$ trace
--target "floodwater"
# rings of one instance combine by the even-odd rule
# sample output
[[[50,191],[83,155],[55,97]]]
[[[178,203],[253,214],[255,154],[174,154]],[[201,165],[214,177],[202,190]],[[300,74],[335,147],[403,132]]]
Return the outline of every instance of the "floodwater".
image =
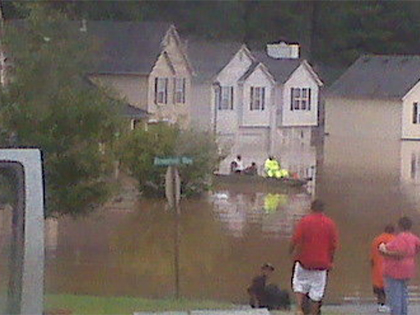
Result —
[[[246,288],[262,263],[268,261],[277,266],[273,281],[290,290],[292,260],[288,253],[288,244],[295,224],[308,210],[311,200],[316,197],[323,198],[327,207],[326,213],[337,222],[340,232],[340,248],[336,256],[335,267],[330,274],[327,301],[337,303],[347,300],[364,300],[372,298],[370,278],[369,250],[372,239],[381,232],[385,225],[396,220],[403,214],[411,216],[417,224],[413,230],[420,235],[420,215],[417,195],[419,186],[412,181],[413,169],[408,180],[404,179],[402,162],[405,151],[420,152],[420,144],[412,145],[407,149],[401,145],[391,150],[395,156],[388,154],[386,161],[382,162],[377,147],[373,153],[368,150],[358,156],[351,148],[343,149],[341,144],[335,144],[333,139],[327,139],[322,159],[305,162],[309,169],[318,168],[308,191],[273,191],[245,185],[217,187],[207,198],[183,201],[180,222],[180,294],[184,297],[222,300],[243,303],[247,301]],[[141,200],[131,211],[112,210],[76,220],[68,218],[59,220],[51,230],[56,239],[48,252],[47,277],[47,291],[52,292],[64,292],[101,295],[125,295],[157,298],[174,296],[174,216],[162,200]],[[420,292],[420,277],[411,282],[412,299],[416,300]],[[256,156],[248,157],[243,153],[245,160],[251,160]],[[414,167],[412,160],[408,158],[409,167]]]
[[[396,144],[390,148],[378,146],[343,146],[342,142],[327,138],[322,156],[318,155],[299,166],[302,170],[317,169],[308,191],[266,189],[247,185],[219,186],[207,196],[197,200],[184,200],[181,205],[180,226],[180,296],[188,298],[210,299],[243,303],[247,302],[246,287],[263,262],[270,262],[277,267],[272,281],[289,290],[293,259],[288,255],[288,245],[296,222],[308,212],[310,201],[317,196],[326,202],[326,213],[337,222],[340,232],[340,248],[337,252],[334,269],[330,272],[327,302],[338,303],[348,300],[366,300],[372,298],[370,278],[369,250],[372,239],[381,232],[385,225],[396,221],[402,214],[411,216],[415,223],[414,232],[420,235],[420,204],[419,199],[420,165],[415,158],[420,151],[420,143]],[[134,296],[156,298],[175,296],[174,255],[175,216],[162,200],[140,200],[128,208],[112,207],[77,220],[66,218],[47,222],[47,237],[46,290],[50,293],[64,293],[109,296]],[[416,301],[420,295],[420,276],[411,282],[411,298]],[[241,152],[246,161],[259,160],[253,155],[248,156]],[[6,272],[6,262],[0,262],[1,272]],[[4,288],[6,277],[0,277]],[[0,224],[7,221],[4,213]]]

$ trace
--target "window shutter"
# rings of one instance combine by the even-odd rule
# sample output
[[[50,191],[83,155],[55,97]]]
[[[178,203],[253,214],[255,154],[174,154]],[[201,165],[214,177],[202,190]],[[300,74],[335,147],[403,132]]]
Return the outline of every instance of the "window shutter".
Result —
[[[308,99],[307,110],[310,111],[311,109],[311,88],[308,88]]]
[[[413,124],[415,124],[419,123],[418,118],[418,103],[413,103]]]
[[[216,86],[215,89],[215,106],[219,111],[221,108],[221,88],[220,86]]]
[[[291,89],[290,107],[290,110],[293,111],[294,109],[294,90],[296,89],[292,88]]]
[[[177,102],[177,78],[174,78],[173,81],[173,103],[176,104]]]
[[[417,171],[416,169],[417,165],[416,160],[416,156],[413,152],[411,158],[411,169],[410,171],[411,175],[411,179],[415,179],[416,175],[416,171]]]
[[[154,101],[156,105],[158,102],[158,79],[156,76],[155,81],[155,86]]]
[[[165,86],[164,93],[165,91],[164,103],[167,104],[168,98],[168,83],[169,79],[167,78],[163,79],[165,80]]]
[[[233,87],[230,87],[230,109],[233,110],[234,95],[234,91]]]
[[[264,110],[265,108],[265,87],[261,88],[261,110]]]
[[[251,87],[250,92],[250,110],[253,110],[254,96],[254,87]]]
[[[186,102],[186,79],[184,79],[186,78],[182,79],[182,103],[185,104]]]

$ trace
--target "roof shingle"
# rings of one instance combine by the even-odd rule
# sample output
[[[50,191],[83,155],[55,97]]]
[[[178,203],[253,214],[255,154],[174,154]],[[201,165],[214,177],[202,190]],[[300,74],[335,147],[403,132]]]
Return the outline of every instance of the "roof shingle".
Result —
[[[328,94],[332,96],[336,96],[354,98],[361,98],[400,99],[407,94],[412,87],[420,80],[420,56],[413,56],[403,55],[399,56],[373,55],[367,55],[359,58],[328,90]]]

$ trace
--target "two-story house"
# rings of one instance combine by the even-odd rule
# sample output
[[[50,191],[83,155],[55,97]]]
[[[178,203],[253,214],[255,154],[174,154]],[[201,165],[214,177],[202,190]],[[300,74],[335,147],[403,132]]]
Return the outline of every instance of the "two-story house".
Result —
[[[88,21],[82,24],[81,31],[87,32],[99,47],[98,60],[95,70],[91,72],[90,79],[97,84],[101,84],[110,87],[131,104],[148,112],[151,120],[176,122],[183,126],[188,125],[190,118],[191,78],[193,71],[185,53],[183,44],[175,27],[167,23],[147,22]]]
[[[246,46],[242,46],[239,50],[221,71],[215,77],[213,85],[213,116],[212,121],[217,134],[221,137],[229,138],[239,144],[253,142],[252,137],[256,137],[260,148],[267,150],[277,145],[292,142],[305,142],[310,145],[311,129],[318,125],[318,101],[319,89],[322,83],[308,62],[298,58],[298,53],[285,55],[281,49],[287,44],[282,43],[277,45],[279,52],[274,49],[266,51],[249,51]]]
[[[216,76],[213,83],[212,120],[213,127],[221,142],[227,143],[233,147],[233,154],[247,152],[247,163],[254,159],[260,166],[268,154],[273,154],[280,158],[284,167],[299,172],[303,177],[311,176],[316,163],[316,151],[311,145],[313,127],[318,127],[318,114],[319,92],[322,82],[307,61],[299,59],[299,52],[298,45],[288,45],[282,42],[268,45],[266,51],[251,51],[243,45]]]
[[[406,186],[412,186],[420,183],[420,56],[386,56],[372,55],[361,57],[330,87],[326,97],[325,110],[325,129],[327,136],[325,142],[325,168],[330,171],[332,176],[338,172],[343,176],[354,178],[369,178],[373,181],[376,179],[382,183],[402,183]]]

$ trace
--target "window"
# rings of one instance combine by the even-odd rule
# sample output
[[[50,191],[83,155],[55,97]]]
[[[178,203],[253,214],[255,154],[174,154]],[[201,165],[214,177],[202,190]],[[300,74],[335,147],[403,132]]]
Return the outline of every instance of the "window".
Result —
[[[420,124],[420,110],[419,105],[416,101],[414,104],[413,102],[413,124]]]
[[[251,87],[250,92],[250,109],[251,111],[256,110],[261,110],[261,111],[265,109],[265,87]]]
[[[175,78],[174,81],[174,103],[177,104],[185,104],[186,79],[184,78]]]
[[[412,153],[411,160],[411,166],[410,171],[411,179],[415,181],[416,182],[420,182],[420,154],[418,154]]]
[[[168,78],[155,78],[155,103],[158,104],[167,104],[168,96]]]
[[[233,110],[233,102],[234,92],[233,87],[225,87],[218,86],[215,90],[215,100],[218,110]]]
[[[309,88],[291,88],[291,96],[290,109],[291,111],[298,110],[303,110],[310,111],[311,109],[311,89]]]

